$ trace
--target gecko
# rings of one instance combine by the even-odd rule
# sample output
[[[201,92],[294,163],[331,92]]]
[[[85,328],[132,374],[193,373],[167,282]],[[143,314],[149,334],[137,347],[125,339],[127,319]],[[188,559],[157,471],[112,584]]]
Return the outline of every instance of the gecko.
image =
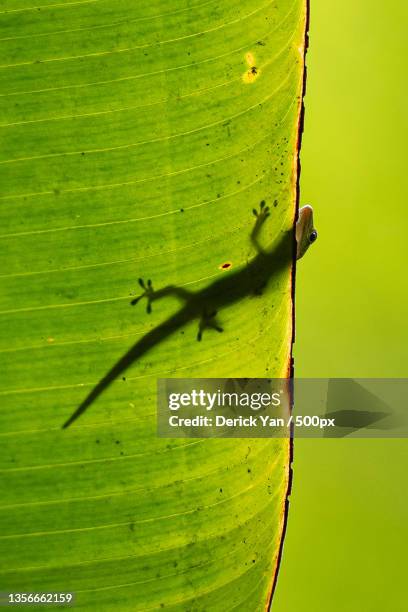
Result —
[[[62,426],[64,430],[80,417],[85,411],[110,385],[115,379],[121,375],[136,361],[168,337],[182,328],[191,321],[198,320],[197,340],[201,341],[205,329],[212,329],[220,333],[223,329],[217,318],[219,310],[244,298],[253,295],[260,295],[268,283],[294,259],[300,259],[317,238],[317,232],[314,227],[312,206],[308,205],[302,207],[298,213],[295,231],[295,242],[292,229],[283,233],[271,250],[264,249],[258,240],[262,226],[270,215],[270,210],[263,199],[259,206],[259,210],[253,209],[256,220],[250,236],[251,242],[257,252],[256,256],[245,265],[234,271],[228,271],[225,276],[218,278],[202,289],[195,292],[174,285],[170,285],[155,291],[151,280],[138,279],[143,292],[131,301],[130,305],[135,306],[144,298],[147,303],[146,310],[149,315],[152,311],[152,303],[168,295],[175,295],[182,303],[181,309],[148,332],[139,340],[118,360],[89,393],[75,411]]]

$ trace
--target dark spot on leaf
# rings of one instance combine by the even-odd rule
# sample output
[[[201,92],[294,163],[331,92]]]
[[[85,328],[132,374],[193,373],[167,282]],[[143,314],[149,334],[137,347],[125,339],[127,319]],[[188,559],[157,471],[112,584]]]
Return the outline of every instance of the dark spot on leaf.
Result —
[[[232,264],[231,262],[226,262],[222,264],[220,264],[222,265],[218,267],[223,270],[229,270],[227,269],[231,268]]]

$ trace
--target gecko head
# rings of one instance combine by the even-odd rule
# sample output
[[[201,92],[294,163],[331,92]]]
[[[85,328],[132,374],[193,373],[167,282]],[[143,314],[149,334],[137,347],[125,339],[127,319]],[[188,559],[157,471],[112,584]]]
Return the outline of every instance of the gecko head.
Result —
[[[298,219],[296,225],[297,258],[298,260],[304,255],[311,244],[317,240],[317,232],[314,227],[313,216],[313,210],[310,205],[306,205],[299,210]]]

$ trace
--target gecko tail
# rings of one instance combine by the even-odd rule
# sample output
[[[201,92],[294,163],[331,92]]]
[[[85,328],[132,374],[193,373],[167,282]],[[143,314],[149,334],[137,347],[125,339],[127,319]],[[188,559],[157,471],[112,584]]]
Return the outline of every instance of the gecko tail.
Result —
[[[99,395],[103,391],[98,389],[99,385],[93,390],[80,405],[75,411],[62,426],[62,429],[66,429],[75,421],[79,418],[88,407]]]
[[[86,410],[120,374],[124,372],[131,363],[132,354],[137,347],[135,346],[122,358],[112,368],[99,382],[91,391],[65,423],[62,425],[62,429],[66,429],[68,427],[82,415]]]
[[[73,413],[65,422],[62,426],[62,429],[66,429],[75,422],[100,395],[122,374],[137,360],[175,331],[186,323],[186,313],[184,309],[146,334],[122,356],[97,384],[90,392]]]

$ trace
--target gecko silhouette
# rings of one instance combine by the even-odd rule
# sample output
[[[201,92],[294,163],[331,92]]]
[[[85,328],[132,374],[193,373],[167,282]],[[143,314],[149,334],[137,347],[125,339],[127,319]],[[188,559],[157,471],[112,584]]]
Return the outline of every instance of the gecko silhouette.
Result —
[[[118,376],[122,374],[137,360],[172,334],[194,320],[199,320],[197,340],[201,341],[204,329],[211,328],[219,332],[223,331],[216,318],[217,311],[253,294],[259,295],[270,280],[282,270],[288,263],[296,259],[296,241],[292,230],[284,232],[273,249],[269,252],[263,249],[258,240],[261,227],[270,215],[269,207],[262,200],[259,211],[253,210],[256,221],[250,236],[252,242],[258,254],[244,266],[219,278],[201,290],[194,292],[172,285],[167,286],[155,292],[149,279],[146,284],[139,278],[139,283],[144,291],[141,295],[132,300],[130,304],[135,305],[143,298],[147,298],[147,312],[151,313],[151,303],[168,295],[175,295],[184,301],[184,305],[174,314],[148,332],[129,349],[112,367],[90,392],[62,427],[66,428],[82,415],[85,411],[110,385]]]

